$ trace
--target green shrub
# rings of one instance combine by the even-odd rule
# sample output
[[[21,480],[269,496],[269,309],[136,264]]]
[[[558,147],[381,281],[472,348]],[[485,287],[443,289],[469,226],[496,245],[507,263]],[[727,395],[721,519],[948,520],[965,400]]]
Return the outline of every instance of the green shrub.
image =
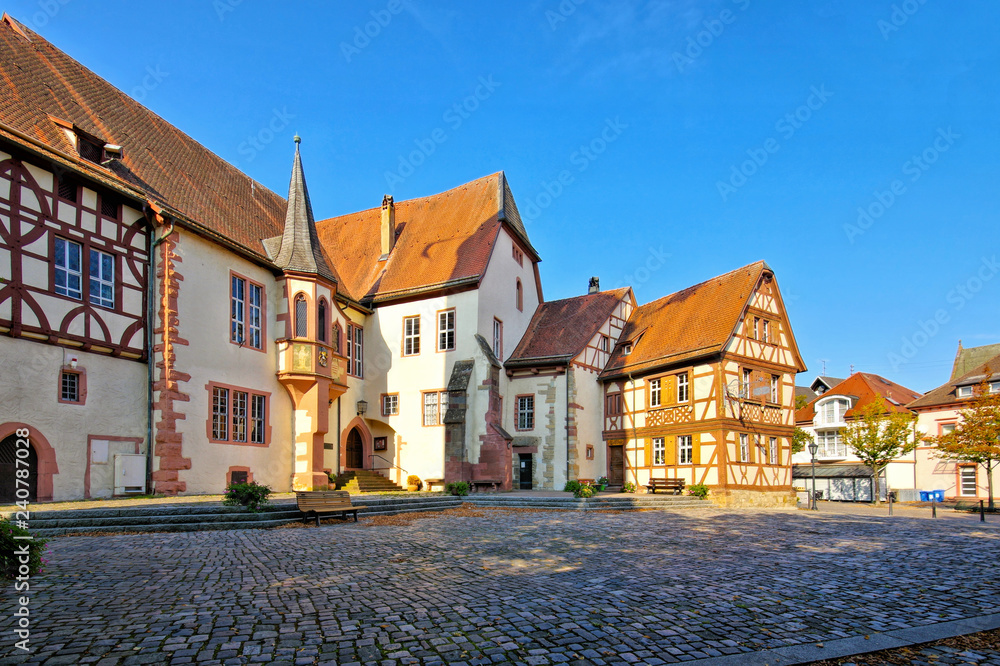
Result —
[[[583,484],[573,493],[575,497],[584,499],[592,497],[597,493],[596,489],[589,485]]]
[[[635,493],[637,488],[633,482],[627,482],[623,484],[622,491],[625,493]]]
[[[705,484],[695,484],[688,487],[688,494],[704,499],[709,493],[709,487]]]
[[[419,491],[421,489],[422,483],[421,479],[416,475],[409,475],[407,479],[407,486],[416,486]]]
[[[576,480],[571,480],[566,482],[563,490],[566,492],[571,492],[575,494],[576,492],[581,486],[580,482]]]
[[[0,568],[5,579],[12,579],[24,575],[30,576],[44,572],[43,566],[49,561],[43,557],[49,553],[44,547],[48,540],[36,538],[32,540],[14,538],[30,536],[30,532],[12,523],[6,518],[0,518]],[[28,560],[26,564],[20,561],[23,556],[17,553],[26,546],[28,550],[27,556]],[[28,569],[21,569],[24,565]]]
[[[446,485],[446,491],[452,495],[457,496],[465,496],[469,494],[469,483],[462,481],[460,482],[454,482]]]
[[[245,483],[231,484],[226,489],[223,504],[227,506],[234,506],[241,505],[247,508],[250,512],[257,513],[260,509],[268,503],[268,496],[271,492],[270,487],[254,482]]]

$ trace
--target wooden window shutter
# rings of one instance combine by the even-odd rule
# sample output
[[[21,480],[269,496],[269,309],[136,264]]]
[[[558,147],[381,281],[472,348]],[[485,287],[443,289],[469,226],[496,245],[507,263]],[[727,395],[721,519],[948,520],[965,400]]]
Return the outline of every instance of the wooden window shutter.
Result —
[[[652,467],[652,442],[651,438],[644,438],[644,467]]]
[[[665,464],[672,466],[677,464],[676,437],[677,436],[672,435],[665,437]]]
[[[663,405],[671,404],[675,404],[677,396],[676,379],[675,375],[669,375],[664,377],[662,383],[664,391],[662,402]]]
[[[692,437],[692,463],[696,465],[700,464],[701,453],[700,442],[700,433],[693,433],[691,437]]]

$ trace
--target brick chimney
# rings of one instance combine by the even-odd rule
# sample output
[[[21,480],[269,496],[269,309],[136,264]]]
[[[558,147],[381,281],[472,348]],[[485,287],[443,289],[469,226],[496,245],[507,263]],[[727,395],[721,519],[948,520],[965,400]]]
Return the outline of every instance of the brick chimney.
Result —
[[[380,260],[386,259],[392,250],[395,242],[395,224],[394,201],[392,195],[385,195],[383,199],[381,213],[381,255]]]
[[[599,277],[594,276],[590,278],[588,290],[588,294],[594,294],[600,292]]]

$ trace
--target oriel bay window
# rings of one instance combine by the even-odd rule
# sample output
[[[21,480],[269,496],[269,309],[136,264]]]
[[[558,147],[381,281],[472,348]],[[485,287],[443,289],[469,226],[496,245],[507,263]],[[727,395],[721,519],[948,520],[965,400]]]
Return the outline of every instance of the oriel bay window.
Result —
[[[208,424],[209,438],[211,442],[265,446],[269,444],[269,427],[267,415],[267,405],[270,393],[258,392],[233,386],[209,383],[210,415]]]
[[[363,378],[363,329],[350,323],[347,324],[346,341],[347,373],[352,376]]]

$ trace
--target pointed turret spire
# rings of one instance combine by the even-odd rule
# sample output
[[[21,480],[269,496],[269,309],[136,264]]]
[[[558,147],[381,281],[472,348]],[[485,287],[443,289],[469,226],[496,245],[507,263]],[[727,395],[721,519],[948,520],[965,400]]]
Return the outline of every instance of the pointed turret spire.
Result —
[[[336,277],[328,265],[321,251],[301,161],[300,148],[301,139],[297,134],[294,138],[296,148],[288,196],[285,223],[280,248],[274,259],[274,264],[284,270],[317,275],[332,282],[337,282]]]

